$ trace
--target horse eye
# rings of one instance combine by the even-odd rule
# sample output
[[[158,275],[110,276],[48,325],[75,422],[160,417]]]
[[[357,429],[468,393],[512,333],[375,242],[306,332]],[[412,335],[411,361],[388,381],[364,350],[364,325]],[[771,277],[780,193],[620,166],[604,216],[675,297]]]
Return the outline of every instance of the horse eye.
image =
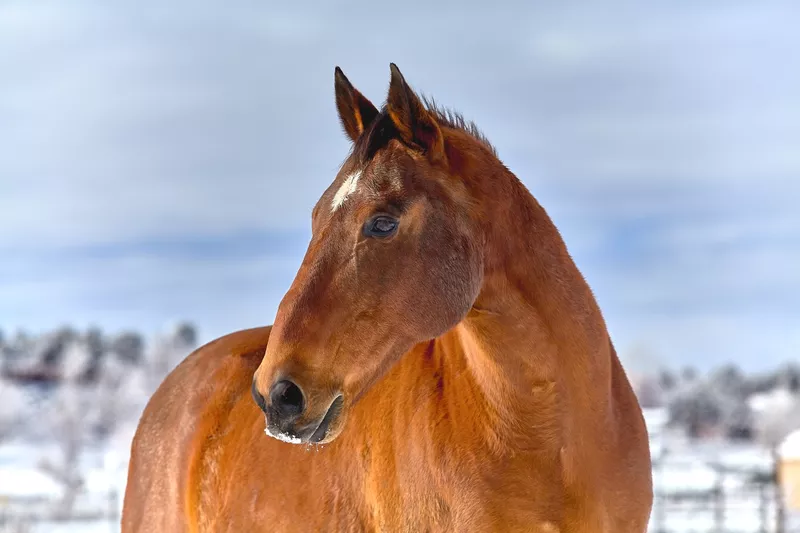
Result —
[[[389,236],[395,232],[398,226],[398,221],[391,217],[384,215],[379,215],[367,222],[364,229],[367,236],[381,237],[385,237]]]

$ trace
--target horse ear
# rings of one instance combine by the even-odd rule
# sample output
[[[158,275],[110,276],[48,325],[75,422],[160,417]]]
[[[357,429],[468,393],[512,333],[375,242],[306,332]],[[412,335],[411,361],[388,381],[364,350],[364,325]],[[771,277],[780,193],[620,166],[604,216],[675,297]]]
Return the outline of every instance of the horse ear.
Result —
[[[425,107],[420,99],[410,87],[395,64],[390,63],[391,78],[387,103],[388,113],[400,136],[406,143],[418,146],[434,160],[443,159],[445,154],[443,135],[436,120]]]
[[[335,93],[337,109],[341,123],[350,140],[355,141],[377,116],[379,113],[375,106],[352,85],[338,65],[335,69]]]

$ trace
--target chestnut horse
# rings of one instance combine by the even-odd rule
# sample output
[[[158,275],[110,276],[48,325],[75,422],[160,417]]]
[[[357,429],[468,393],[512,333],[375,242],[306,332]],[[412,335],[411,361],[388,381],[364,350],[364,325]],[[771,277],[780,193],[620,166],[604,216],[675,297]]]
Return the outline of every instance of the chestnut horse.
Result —
[[[336,67],[335,92],[339,118],[354,146],[336,178],[312,210],[312,239],[292,285],[280,303],[273,326],[231,333],[196,350],[167,377],[146,407],[133,442],[122,522],[122,532],[545,532],[644,533],[653,501],[648,438],[641,409],[617,356],[596,301],[547,214],[471,123],[417,96],[393,63],[386,105],[379,110]]]

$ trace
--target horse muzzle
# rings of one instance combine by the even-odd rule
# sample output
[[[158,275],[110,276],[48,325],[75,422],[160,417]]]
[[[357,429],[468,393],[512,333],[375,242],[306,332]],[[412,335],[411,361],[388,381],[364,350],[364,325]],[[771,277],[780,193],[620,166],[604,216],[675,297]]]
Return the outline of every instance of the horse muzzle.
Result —
[[[331,427],[338,419],[341,414],[344,402],[341,394],[337,395],[322,415],[311,419],[307,415],[307,403],[302,389],[290,380],[282,380],[277,382],[270,388],[269,401],[258,391],[254,380],[252,387],[252,394],[256,403],[265,414],[266,426],[265,431],[267,435],[282,441],[294,444],[309,443],[314,444],[323,443],[330,434]]]

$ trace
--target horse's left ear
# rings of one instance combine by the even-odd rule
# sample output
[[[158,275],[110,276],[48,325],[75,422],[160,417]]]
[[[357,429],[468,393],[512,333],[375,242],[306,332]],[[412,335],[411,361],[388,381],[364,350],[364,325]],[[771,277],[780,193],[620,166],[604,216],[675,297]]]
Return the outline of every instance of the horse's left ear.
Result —
[[[405,143],[419,147],[433,161],[441,161],[445,160],[444,140],[441,130],[435,118],[425,107],[420,99],[407,83],[396,65],[390,63],[391,78],[387,102],[388,113],[401,138]]]

